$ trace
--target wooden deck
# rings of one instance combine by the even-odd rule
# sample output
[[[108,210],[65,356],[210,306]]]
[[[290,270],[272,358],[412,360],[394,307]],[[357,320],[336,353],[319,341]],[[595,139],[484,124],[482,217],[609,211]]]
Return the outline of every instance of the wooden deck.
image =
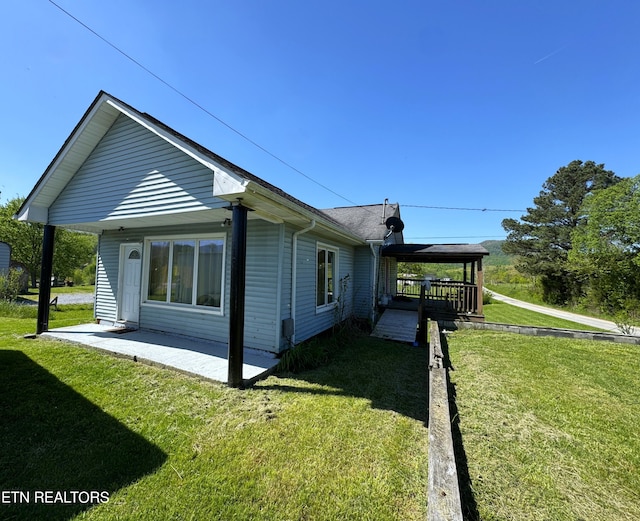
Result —
[[[371,335],[372,336],[401,342],[405,342],[413,344],[416,340],[418,321],[418,312],[414,310],[386,309],[377,323]]]

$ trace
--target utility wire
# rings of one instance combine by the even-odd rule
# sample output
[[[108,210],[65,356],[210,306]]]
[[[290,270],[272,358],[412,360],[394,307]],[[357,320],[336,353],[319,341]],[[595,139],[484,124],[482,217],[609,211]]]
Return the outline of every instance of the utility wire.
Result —
[[[59,10],[84,28],[138,67],[188,102],[249,143],[293,171],[336,196],[354,206],[362,206],[316,180],[255,141],[239,130],[216,115],[199,103],[173,85],[102,35],[68,11],[52,0],[47,0]],[[478,208],[461,208],[403,204],[404,207],[446,210],[469,211],[496,212],[524,212],[524,210]]]
[[[434,206],[421,205],[405,204],[401,204],[402,207],[420,208],[427,209],[449,210],[460,211],[470,211],[493,212],[519,212],[523,213],[527,211],[523,210],[515,209],[501,209],[479,208],[448,207]]]
[[[455,239],[488,238],[497,238],[504,239],[507,237],[504,235],[496,235],[490,236],[486,235],[472,236],[428,236],[410,237],[406,237],[406,239],[412,239],[410,240],[421,239]]]
[[[214,114],[192,98],[184,93],[123,50],[97,32],[85,23],[53,1],[49,0],[49,2],[69,17],[137,66],[167,87],[193,105],[248,142],[260,150],[290,169],[331,193],[351,204],[355,206],[359,206],[358,204],[319,182],[270,151],[243,133]]]

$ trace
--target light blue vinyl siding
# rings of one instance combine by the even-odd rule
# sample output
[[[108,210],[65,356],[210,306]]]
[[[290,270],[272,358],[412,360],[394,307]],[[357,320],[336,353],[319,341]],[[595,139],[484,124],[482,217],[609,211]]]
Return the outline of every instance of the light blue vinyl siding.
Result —
[[[278,290],[282,277],[281,263],[285,262],[282,245],[282,231],[283,225],[272,224],[264,221],[249,221],[247,236],[247,254],[246,273],[244,342],[246,347],[276,352],[280,351],[280,334],[281,322],[280,303],[281,295]]]
[[[104,320],[113,321],[117,320],[117,300],[119,277],[118,279],[119,263],[119,250],[122,239],[120,236],[114,236],[106,234],[99,237],[96,273],[96,293],[94,313],[96,318],[100,320]]]
[[[287,223],[281,226],[281,256],[282,260],[280,270],[281,281],[280,286],[280,333],[282,333],[282,320],[293,318],[291,315],[292,297],[292,248],[293,234],[297,229]],[[283,351],[290,347],[289,339],[281,335],[280,342],[280,350]]]
[[[157,215],[180,211],[185,212],[220,207],[227,204],[213,196],[213,173],[192,158],[126,116],[120,116],[116,121],[69,183],[49,210],[50,224],[60,223],[69,224],[129,217]]]
[[[348,316],[353,313],[354,251],[353,247],[330,241],[310,233],[300,235],[298,242],[297,267],[297,288],[295,325],[296,343],[306,340],[332,327],[336,322],[338,313],[335,308],[320,309],[316,308],[316,278],[317,274],[316,255],[318,242],[336,249],[339,251],[338,270],[338,279],[342,279],[349,274],[346,294],[340,295],[339,299],[344,299],[344,315]]]
[[[354,314],[359,318],[371,318],[373,297],[372,299],[372,265],[374,261],[370,247],[359,247],[355,249],[354,264],[353,290],[354,306]]]
[[[245,308],[245,347],[278,353],[282,348],[280,338],[281,316],[281,295],[278,290],[284,269],[280,265],[288,262],[282,246],[283,226],[258,220],[250,220],[248,224]],[[190,235],[194,236],[221,231],[221,223],[211,223],[211,225],[181,226],[162,228],[131,229],[124,232],[105,232],[100,239],[100,250],[98,255],[96,317],[105,320],[117,320],[118,275],[120,243],[137,242],[144,243],[145,237],[155,237],[179,235]],[[145,305],[143,295],[139,323],[142,328],[227,343],[229,326],[229,283],[231,260],[231,234],[227,233],[226,249],[224,310],[222,316],[194,309],[182,310],[179,306]],[[147,261],[143,252],[143,264]]]

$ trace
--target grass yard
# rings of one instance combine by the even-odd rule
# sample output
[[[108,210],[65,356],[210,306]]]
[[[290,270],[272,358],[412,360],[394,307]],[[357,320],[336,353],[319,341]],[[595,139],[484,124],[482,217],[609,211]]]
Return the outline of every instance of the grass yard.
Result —
[[[360,335],[323,367],[299,373],[273,375],[245,392],[58,342],[22,338],[35,330],[35,306],[6,306],[0,306],[0,491],[73,491],[108,491],[109,502],[92,507],[81,504],[0,504],[0,519],[92,520],[155,519],[294,520],[389,520],[426,518],[427,464],[427,351]],[[450,376],[456,392],[457,420],[470,482],[465,508],[471,520],[640,520],[640,350],[634,346],[461,329],[448,337],[448,350],[455,369]],[[486,307],[487,320],[554,327],[582,327],[495,301]],[[74,305],[51,311],[51,328],[92,321],[92,305]]]
[[[503,295],[520,300],[540,305],[548,306],[548,304],[544,302],[539,294],[534,291],[531,283],[508,283],[492,284],[485,281],[484,287]]]
[[[616,521],[640,519],[640,350],[635,346],[609,343],[522,336],[485,331],[457,331],[448,338],[450,357],[455,370],[450,373],[457,397],[458,420],[476,504],[474,509],[482,520]]]
[[[46,491],[109,491],[109,502],[89,508],[81,504],[0,504],[0,519],[93,520],[156,519],[293,520],[369,520],[425,519],[426,512],[427,466],[427,409],[426,350],[360,336],[324,367],[302,373],[273,376],[245,392],[46,339],[28,340],[21,337],[35,329],[34,317],[3,317],[0,326],[0,491]],[[52,312],[51,327],[91,321],[91,307],[62,308]]]
[[[542,327],[546,327],[570,329],[596,331],[601,331],[600,329],[586,325],[577,323],[543,314],[533,311],[518,307],[493,299],[492,303],[483,305],[483,310],[486,322],[491,322]]]

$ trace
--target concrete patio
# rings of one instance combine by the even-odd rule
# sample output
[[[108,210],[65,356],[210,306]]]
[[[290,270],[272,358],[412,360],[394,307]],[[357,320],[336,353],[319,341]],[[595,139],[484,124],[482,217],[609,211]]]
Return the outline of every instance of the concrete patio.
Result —
[[[142,330],[127,330],[99,324],[83,324],[55,329],[42,333],[42,337],[62,340],[94,348],[110,354],[157,366],[174,369],[183,373],[218,382],[227,383],[228,375],[227,346],[221,343],[207,342],[191,338]],[[278,358],[253,350],[244,349],[243,362],[243,379],[248,383],[267,376],[279,362]]]

